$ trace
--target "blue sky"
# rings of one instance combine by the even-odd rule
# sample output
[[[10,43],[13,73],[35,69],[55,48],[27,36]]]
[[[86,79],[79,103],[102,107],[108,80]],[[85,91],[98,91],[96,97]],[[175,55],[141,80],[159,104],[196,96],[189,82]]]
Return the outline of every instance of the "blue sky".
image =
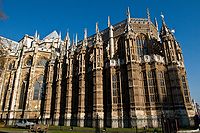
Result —
[[[161,25],[160,13],[163,12],[167,26],[176,30],[175,36],[180,43],[183,51],[189,84],[191,92],[191,96],[197,100],[200,104],[200,68],[200,12],[200,1],[198,0],[97,0],[28,0],[4,0],[0,6],[1,10],[3,10],[7,16],[7,19],[0,21],[0,35],[17,41],[22,38],[25,34],[34,35],[35,31],[37,30],[42,38],[54,30],[61,31],[62,33],[63,39],[67,31],[69,31],[71,37],[76,33],[78,33],[80,41],[83,37],[83,32],[84,28],[88,29],[89,36],[95,32],[95,23],[99,22],[100,29],[106,28],[107,24],[107,16],[111,16],[111,23],[114,24],[120,22],[126,18],[126,10],[129,5],[132,17],[142,18],[146,17],[146,8],[148,7],[150,11],[152,22],[155,16]]]

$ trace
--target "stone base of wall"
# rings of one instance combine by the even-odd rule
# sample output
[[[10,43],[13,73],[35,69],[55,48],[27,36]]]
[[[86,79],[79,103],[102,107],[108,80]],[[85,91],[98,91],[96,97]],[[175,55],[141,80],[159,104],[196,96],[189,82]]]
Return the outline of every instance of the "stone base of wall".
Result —
[[[121,117],[109,119],[105,120],[99,117],[91,118],[81,117],[83,118],[73,118],[69,117],[71,116],[70,114],[66,115],[66,118],[61,120],[59,117],[53,119],[51,118],[43,118],[39,117],[39,116],[38,112],[25,112],[24,115],[23,119],[26,119],[30,121],[36,121],[36,119],[38,119],[40,123],[51,125],[69,126],[86,127],[97,127],[101,128],[105,126],[105,127],[120,128],[125,128],[123,127],[129,128],[133,128],[138,127],[136,128],[141,128],[148,127],[146,128],[162,127],[162,120],[174,121],[176,120],[179,127],[185,127],[194,126],[194,118],[192,117],[188,118],[185,114],[185,116],[177,116],[176,119],[172,118],[171,116],[165,116],[161,119],[161,116],[145,116],[129,118],[128,117],[124,118]],[[4,111],[5,112],[0,112],[0,119],[4,120],[8,125],[13,125],[15,124],[17,120],[22,119],[21,116],[22,112],[18,111],[12,112],[13,111],[8,112]]]

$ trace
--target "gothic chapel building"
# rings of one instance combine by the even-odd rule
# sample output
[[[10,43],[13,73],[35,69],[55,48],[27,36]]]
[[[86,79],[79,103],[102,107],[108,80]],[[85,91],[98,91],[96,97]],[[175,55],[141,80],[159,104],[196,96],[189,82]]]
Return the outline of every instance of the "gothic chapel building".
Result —
[[[161,117],[164,116],[170,119],[176,119],[178,126],[188,126],[192,124],[191,118],[195,115],[191,100],[182,51],[180,45],[162,17],[162,25],[159,32],[157,21],[151,22],[149,11],[147,11],[147,18],[131,18],[130,13],[128,8],[126,19],[114,25],[110,24],[110,20],[108,17],[108,27],[100,32],[96,23],[96,33],[91,36],[87,37],[87,30],[84,31],[84,39],[78,42],[76,36],[76,40],[71,42],[68,33],[63,41],[61,35],[54,31],[41,40],[36,31],[35,36],[25,35],[22,39],[17,42],[0,36],[0,117],[12,124],[13,120],[24,118],[25,119],[32,119],[39,118],[41,122],[55,125],[59,125],[87,127],[94,127],[97,118],[101,127],[142,127],[145,125],[149,127],[160,127]]]

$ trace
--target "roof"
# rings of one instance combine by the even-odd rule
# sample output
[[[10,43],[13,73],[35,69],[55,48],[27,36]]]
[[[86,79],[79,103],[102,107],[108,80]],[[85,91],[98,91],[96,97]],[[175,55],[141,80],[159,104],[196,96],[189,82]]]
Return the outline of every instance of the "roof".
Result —
[[[17,47],[19,43],[9,39],[5,38],[1,36],[0,37],[0,44],[1,44],[3,48],[9,48],[12,52],[16,52],[17,48]]]
[[[54,31],[45,37],[44,38],[43,40],[48,39],[54,39],[59,38],[59,37],[58,33],[54,30]]]

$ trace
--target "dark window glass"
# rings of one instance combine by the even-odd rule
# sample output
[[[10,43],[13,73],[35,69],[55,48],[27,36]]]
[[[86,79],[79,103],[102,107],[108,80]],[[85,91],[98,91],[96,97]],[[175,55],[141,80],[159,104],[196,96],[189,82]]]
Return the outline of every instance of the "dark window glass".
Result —
[[[146,37],[144,35],[140,35],[136,37],[137,49],[138,55],[140,56],[147,55],[148,54],[147,43]]]
[[[33,100],[37,100],[41,99],[43,93],[44,85],[43,81],[44,77],[42,74],[36,81],[34,85],[34,91]]]
[[[32,64],[32,58],[29,58],[26,62],[26,66],[29,66],[29,68]]]
[[[39,66],[46,66],[47,60],[43,58],[44,59],[40,59],[37,64]]]

